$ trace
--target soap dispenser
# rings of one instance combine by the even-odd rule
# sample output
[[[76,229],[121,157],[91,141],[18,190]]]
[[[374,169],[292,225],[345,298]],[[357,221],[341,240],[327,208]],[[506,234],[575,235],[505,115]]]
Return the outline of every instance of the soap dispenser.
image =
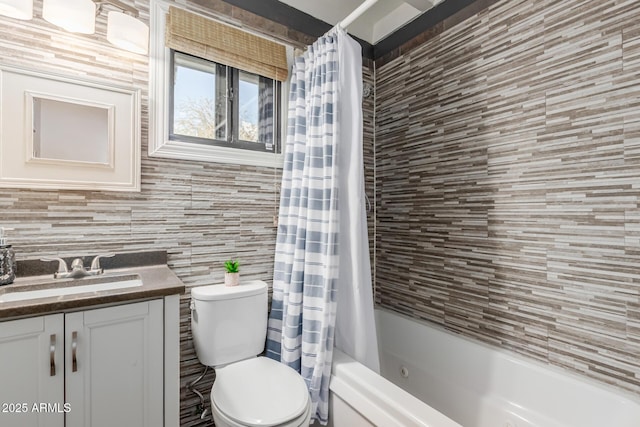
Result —
[[[15,279],[16,271],[16,263],[14,250],[11,245],[7,244],[4,228],[0,227],[0,285],[12,284]]]

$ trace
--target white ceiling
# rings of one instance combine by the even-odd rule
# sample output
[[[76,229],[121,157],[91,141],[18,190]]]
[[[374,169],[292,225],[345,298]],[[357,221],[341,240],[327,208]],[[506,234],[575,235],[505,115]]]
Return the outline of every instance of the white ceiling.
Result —
[[[347,28],[348,32],[372,44],[376,43],[417,17],[443,0],[379,0]],[[278,0],[284,3],[332,25],[336,25],[340,21],[346,17],[365,0]]]

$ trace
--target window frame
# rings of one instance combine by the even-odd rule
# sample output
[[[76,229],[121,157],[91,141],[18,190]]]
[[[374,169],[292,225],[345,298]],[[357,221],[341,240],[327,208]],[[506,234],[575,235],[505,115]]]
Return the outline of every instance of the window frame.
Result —
[[[239,138],[239,130],[240,118],[239,110],[240,104],[239,99],[240,71],[258,77],[258,81],[261,76],[232,67],[182,52],[170,49],[170,74],[168,83],[169,91],[169,118],[168,123],[170,140],[217,146],[279,154],[282,145],[281,136],[281,126],[277,126],[281,121],[281,110],[280,106],[281,98],[281,82],[272,79],[273,91],[273,138],[272,149],[268,149],[266,143],[243,140]],[[226,139],[215,138],[215,139],[179,134],[174,132],[175,94],[175,89],[176,54],[186,57],[195,64],[199,63],[208,66],[203,68],[216,69],[216,91],[220,90],[219,85],[222,79],[219,78],[220,70],[224,68],[225,80],[224,96],[226,104]]]
[[[278,153],[263,151],[240,149],[237,144],[233,146],[226,146],[206,144],[175,140],[169,138],[169,81],[171,70],[170,49],[165,46],[164,37],[166,25],[165,18],[170,6],[175,4],[162,0],[150,0],[150,30],[149,71],[149,138],[148,151],[149,157],[187,160],[282,168],[284,160],[283,149]],[[280,124],[276,126],[280,137],[280,146],[284,148],[284,137],[286,133],[286,115],[288,99],[289,81],[280,82],[280,89],[276,94],[279,98]],[[293,56],[293,47],[287,45],[287,56],[290,63]]]

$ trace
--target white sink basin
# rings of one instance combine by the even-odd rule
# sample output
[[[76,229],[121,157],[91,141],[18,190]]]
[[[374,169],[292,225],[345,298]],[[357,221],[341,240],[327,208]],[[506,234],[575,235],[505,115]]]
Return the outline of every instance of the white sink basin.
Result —
[[[56,297],[75,294],[96,292],[100,291],[121,289],[141,286],[142,282],[140,278],[135,276],[130,275],[122,277],[114,277],[110,281],[108,277],[98,283],[94,283],[83,285],[77,285],[65,286],[51,287],[47,286],[40,289],[28,290],[19,290],[6,292],[0,295],[0,303],[5,302],[9,302],[20,301],[43,298]],[[65,285],[69,285],[68,281]]]

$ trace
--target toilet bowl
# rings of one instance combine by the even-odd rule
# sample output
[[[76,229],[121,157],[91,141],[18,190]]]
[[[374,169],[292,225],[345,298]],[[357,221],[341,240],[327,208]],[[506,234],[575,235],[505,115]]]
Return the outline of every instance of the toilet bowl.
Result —
[[[211,285],[192,288],[191,324],[196,352],[201,363],[215,368],[216,376],[210,398],[214,422],[217,427],[305,427],[309,425],[311,414],[311,402],[305,381],[295,370],[270,358],[256,356],[264,350],[267,322],[267,284],[261,281],[250,281],[238,286]]]
[[[311,405],[305,382],[299,374],[287,366],[266,357],[258,357],[231,364],[216,370],[216,379],[211,392],[212,412],[216,426],[227,427],[252,426],[250,427],[267,426],[298,427],[309,425],[311,414]]]

